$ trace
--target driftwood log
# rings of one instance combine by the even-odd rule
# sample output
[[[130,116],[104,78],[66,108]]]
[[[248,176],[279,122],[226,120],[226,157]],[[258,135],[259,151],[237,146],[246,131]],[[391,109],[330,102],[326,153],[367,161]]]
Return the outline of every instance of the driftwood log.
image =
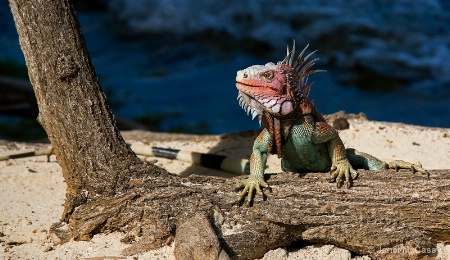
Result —
[[[303,175],[284,173],[270,176],[268,181],[272,189],[265,201],[257,198],[252,207],[236,205],[237,194],[233,189],[245,176],[227,179],[194,175],[183,179],[169,175],[151,176],[142,176],[131,181],[132,187],[126,192],[116,197],[98,198],[77,208],[72,217],[70,224],[75,232],[73,236],[80,239],[85,239],[98,232],[122,231],[128,234],[124,241],[132,244],[126,252],[132,254],[160,247],[176,238],[176,254],[184,255],[183,259],[191,259],[199,248],[205,248],[201,259],[208,255],[218,256],[221,248],[232,258],[249,259],[262,256],[269,250],[288,245],[301,240],[323,244],[333,244],[359,254],[387,257],[396,246],[418,249],[404,252],[404,257],[421,255],[422,251],[436,249],[436,242],[450,242],[450,170],[431,171],[431,179],[427,180],[424,176],[414,175],[407,171],[363,171],[352,189],[336,188],[334,183],[327,183],[327,173],[311,173]],[[210,228],[207,237],[198,231]],[[395,258],[403,255],[395,251]],[[187,225],[195,228],[182,228]]]
[[[420,256],[421,248],[435,248],[436,242],[449,242],[449,212],[450,174],[448,170],[431,172],[431,180],[406,172],[362,172],[353,189],[337,189],[334,184],[326,182],[327,175],[322,173],[300,175],[287,173],[271,176],[268,182],[273,190],[265,202],[257,198],[252,208],[235,204],[237,194],[233,188],[246,177],[226,178],[195,176],[183,178],[169,174],[163,169],[141,162],[126,145],[119,133],[89,58],[73,7],[67,0],[44,1],[32,0],[9,0],[22,47],[39,108],[38,119],[46,131],[67,184],[65,210],[61,219],[69,224],[68,232],[59,232],[59,226],[52,226],[53,233],[64,240],[71,237],[85,241],[98,232],[122,231],[127,234],[123,241],[131,244],[126,253],[131,254],[159,247],[175,239],[175,254],[178,259],[232,258],[249,259],[262,256],[266,251],[302,240],[336,245],[360,254],[370,254],[376,257],[381,254],[379,249],[405,245],[419,250],[405,252],[406,256]]]

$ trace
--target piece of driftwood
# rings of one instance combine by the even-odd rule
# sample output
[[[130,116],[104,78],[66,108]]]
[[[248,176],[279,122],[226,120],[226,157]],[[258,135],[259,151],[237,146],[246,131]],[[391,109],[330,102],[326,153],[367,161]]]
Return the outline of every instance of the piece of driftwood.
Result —
[[[98,198],[79,207],[74,213],[70,224],[75,232],[74,237],[87,240],[92,234],[100,232],[122,231],[128,233],[124,242],[132,244],[125,252],[132,254],[156,248],[171,242],[175,235],[179,237],[195,237],[197,230],[181,228],[194,219],[198,226],[211,226],[217,237],[207,236],[212,245],[217,245],[215,239],[231,258],[242,259],[250,259],[263,256],[268,250],[289,245],[294,241],[301,240],[338,246],[359,254],[366,254],[378,257],[394,252],[396,257],[400,257],[402,252],[391,249],[400,246],[412,249],[404,252],[405,256],[411,255],[420,256],[423,248],[431,250],[436,247],[436,242],[450,242],[450,170],[431,170],[431,179],[427,180],[424,176],[411,174],[408,170],[397,172],[391,170],[374,172],[368,171],[360,171],[361,175],[352,189],[337,188],[334,183],[327,183],[327,173],[311,173],[303,175],[288,173],[282,173],[270,176],[268,182],[272,189],[265,202],[257,197],[252,207],[241,206],[234,203],[238,195],[233,188],[247,177],[243,176],[229,179],[201,176],[191,176],[180,181],[175,176],[143,176],[132,181],[132,187],[126,192],[114,198]],[[177,244],[176,252],[179,254],[188,252],[185,245]],[[198,240],[198,244],[190,243],[191,248],[203,246],[204,240]],[[218,256],[220,249],[211,245],[210,249]]]

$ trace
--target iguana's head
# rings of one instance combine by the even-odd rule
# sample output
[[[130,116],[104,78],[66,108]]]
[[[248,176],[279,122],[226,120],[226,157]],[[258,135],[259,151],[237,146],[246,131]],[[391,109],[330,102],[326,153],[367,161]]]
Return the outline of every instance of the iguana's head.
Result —
[[[291,52],[287,47],[287,54],[285,58],[276,64],[270,62],[264,65],[254,65],[243,70],[237,71],[236,82],[236,86],[239,91],[238,99],[240,104],[247,113],[251,113],[253,118],[258,115],[261,116],[263,112],[267,112],[276,117],[280,118],[293,112],[296,108],[303,100],[308,98],[309,88],[307,81],[308,75],[318,71],[310,70],[317,58],[305,64],[306,60],[315,52],[313,52],[303,58],[303,55],[308,46],[307,45],[294,62],[295,48],[295,43]]]

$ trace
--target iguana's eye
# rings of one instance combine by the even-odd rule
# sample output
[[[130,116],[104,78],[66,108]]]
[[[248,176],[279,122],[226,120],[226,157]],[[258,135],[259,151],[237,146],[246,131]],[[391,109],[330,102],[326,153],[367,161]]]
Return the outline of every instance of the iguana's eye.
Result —
[[[274,76],[274,72],[271,70],[267,71],[263,72],[262,71],[261,76],[267,79],[272,79]]]

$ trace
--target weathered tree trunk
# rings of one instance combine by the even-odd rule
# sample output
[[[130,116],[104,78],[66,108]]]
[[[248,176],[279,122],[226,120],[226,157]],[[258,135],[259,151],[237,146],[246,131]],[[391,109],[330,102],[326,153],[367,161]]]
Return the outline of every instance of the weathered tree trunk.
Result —
[[[197,249],[207,247],[218,255],[221,251],[215,246],[217,239],[230,257],[238,259],[251,259],[262,256],[268,250],[287,246],[295,241],[307,241],[322,244],[332,244],[360,254],[367,254],[379,259],[419,259],[436,250],[438,242],[450,242],[450,171],[431,171],[431,181],[420,175],[413,175],[408,171],[360,171],[360,176],[352,189],[336,188],[335,184],[326,182],[328,175],[323,173],[311,173],[304,175],[285,173],[271,176],[268,182],[273,191],[264,202],[258,198],[252,207],[239,206],[234,202],[238,195],[233,189],[245,176],[228,179],[200,176],[190,176],[177,185],[165,183],[157,179],[134,181],[129,193],[119,198],[100,198],[94,203],[81,205],[74,214],[74,219],[89,219],[80,223],[74,222],[73,227],[78,232],[75,237],[102,231],[120,230],[128,234],[123,241],[134,244],[125,252],[131,254],[155,248],[169,242],[176,229],[176,252],[185,259],[192,259]],[[212,237],[209,232],[203,232],[208,239],[202,239],[198,231],[208,227],[207,218],[218,237]],[[147,192],[155,189],[159,192]]]
[[[66,0],[41,1],[37,0],[9,0],[32,83],[39,105],[39,120],[47,132],[68,186],[63,220],[69,223],[71,236],[77,239],[86,239],[98,232],[124,231],[126,235],[123,241],[132,244],[126,252],[130,254],[159,247],[176,239],[175,255],[181,259],[213,259],[228,256],[241,259],[260,257],[268,250],[287,245],[297,240],[334,244],[361,254],[381,254],[376,250],[401,245],[422,248],[433,248],[436,243],[450,240],[450,215],[449,211],[450,171],[433,171],[429,182],[422,176],[414,176],[404,172],[396,174],[392,171],[370,173],[364,170],[352,189],[337,189],[334,184],[325,182],[326,174],[317,173],[304,175],[284,174],[273,176],[267,182],[274,188],[267,201],[257,200],[252,208],[241,207],[233,203],[237,197],[233,187],[245,177],[230,179],[197,176],[181,179],[140,162],[125,144],[116,127],[86,50],[73,8]]]
[[[39,109],[38,120],[46,131],[64,175],[68,187],[63,219],[67,221],[75,208],[96,195],[111,196],[126,190],[129,185],[129,179],[137,172],[151,170],[140,161],[127,146],[115,125],[114,118],[107,104],[89,57],[73,7],[65,0],[44,1],[30,0],[10,0],[10,4],[29,73],[29,77],[37,98]],[[153,167],[152,171],[160,171]]]

